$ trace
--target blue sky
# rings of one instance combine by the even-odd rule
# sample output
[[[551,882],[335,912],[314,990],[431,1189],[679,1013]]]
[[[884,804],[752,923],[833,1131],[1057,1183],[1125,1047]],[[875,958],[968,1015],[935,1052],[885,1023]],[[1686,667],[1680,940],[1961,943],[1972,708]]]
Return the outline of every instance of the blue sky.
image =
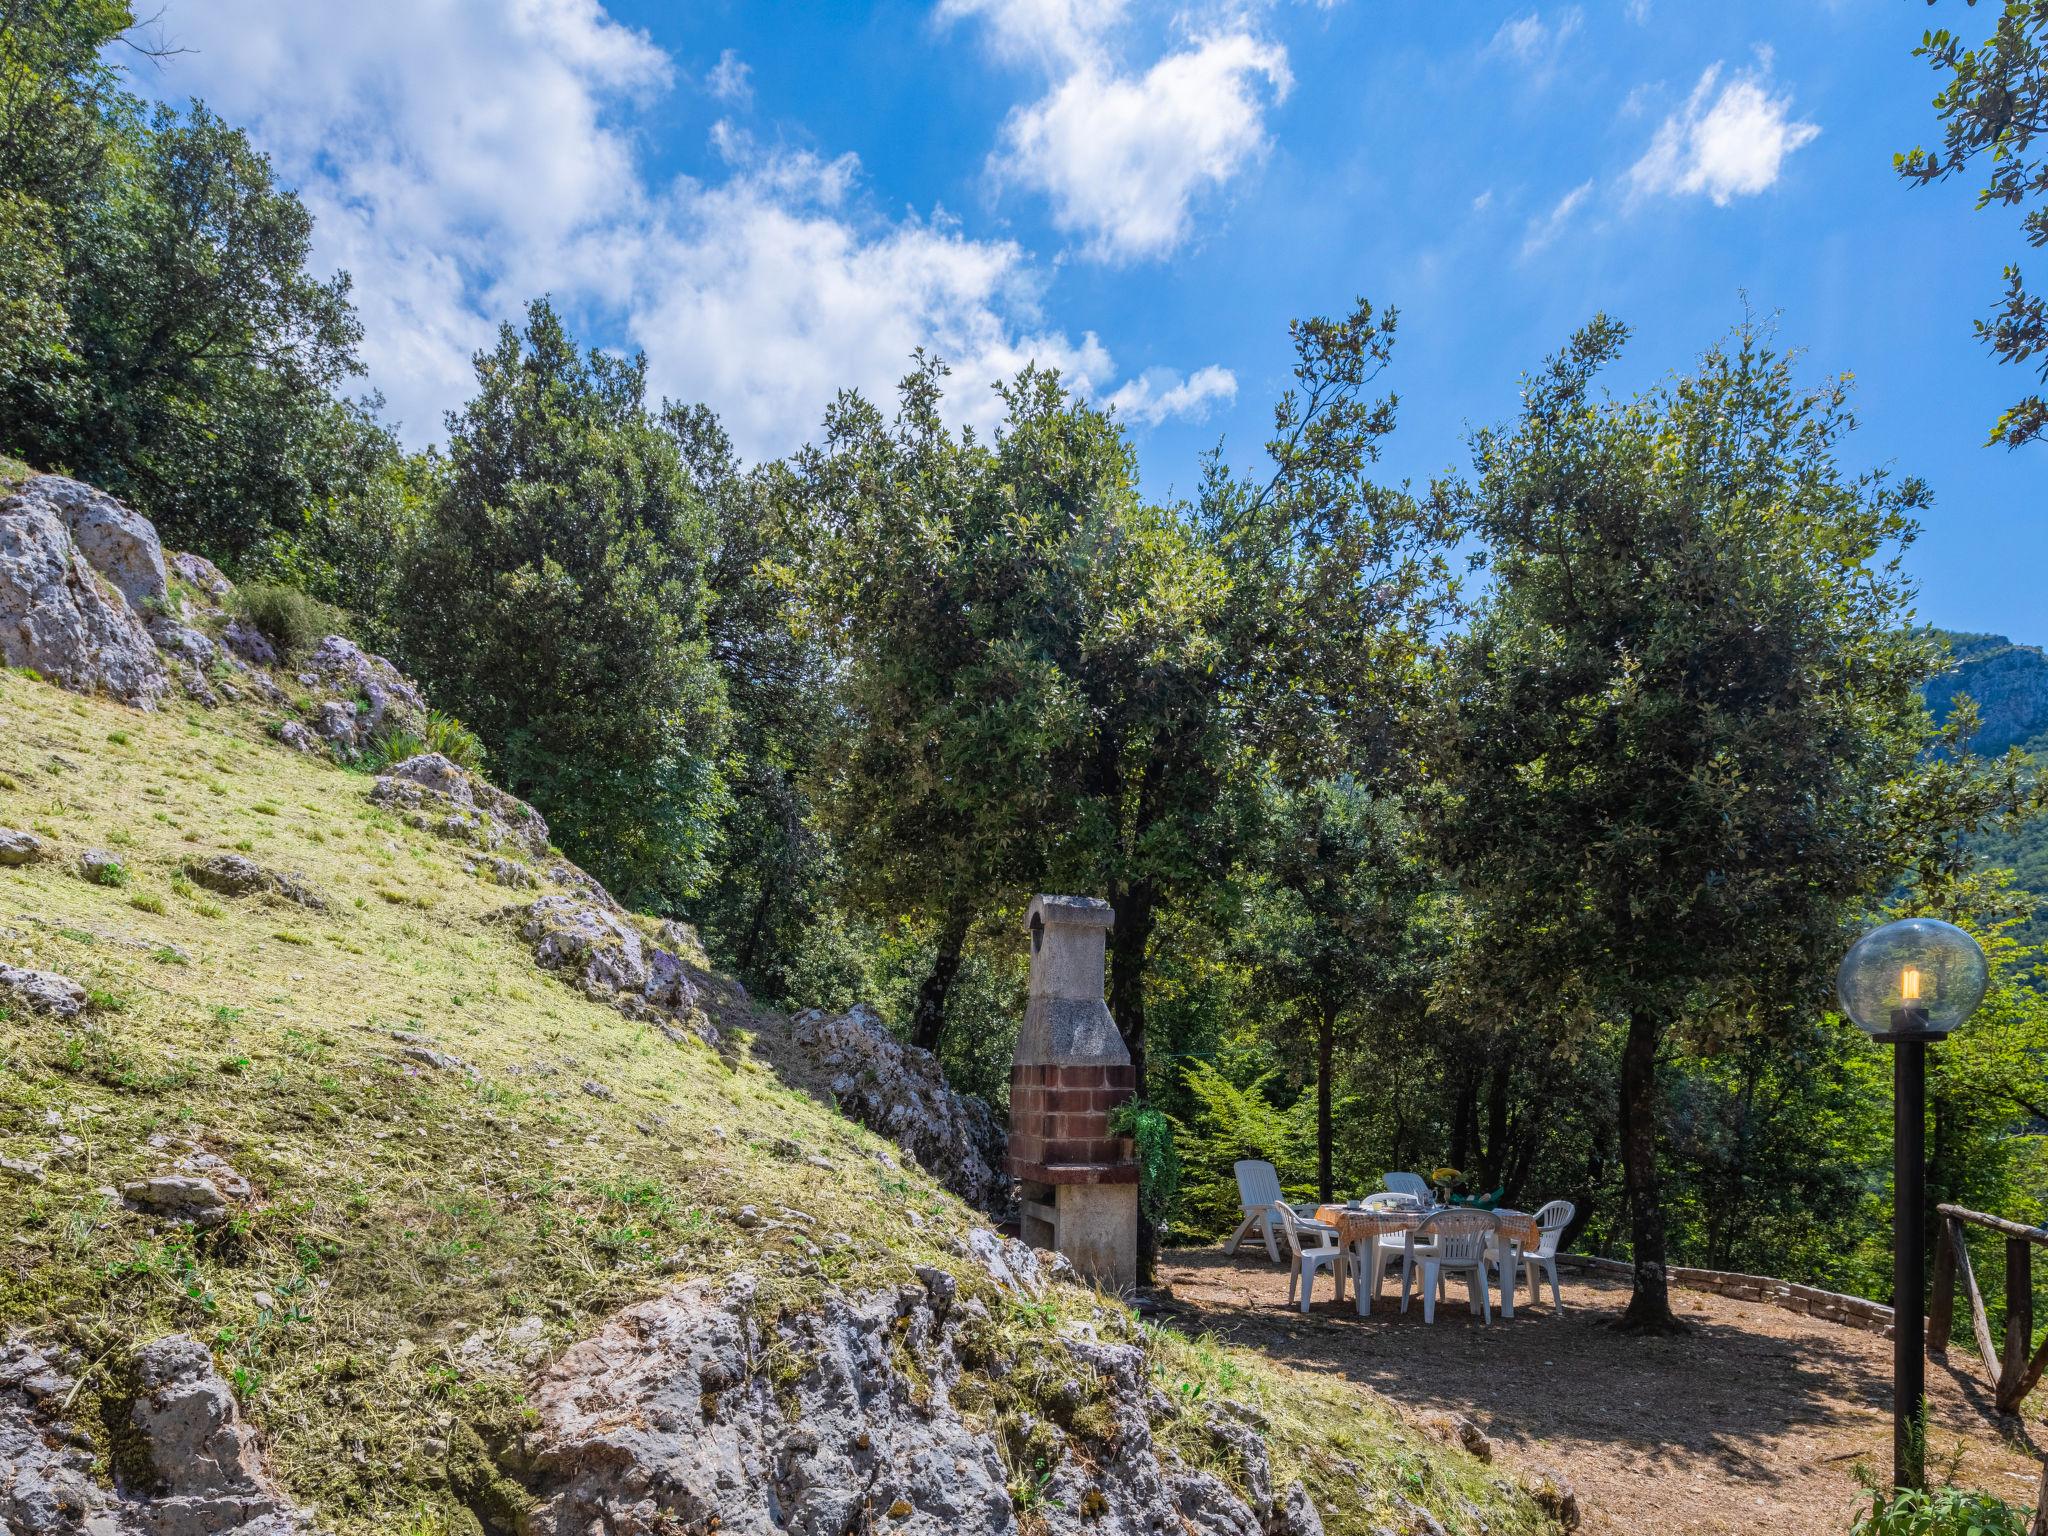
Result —
[[[671,4],[634,0],[169,0],[159,27],[182,52],[139,82],[169,99],[196,94],[250,131],[317,213],[320,260],[355,276],[372,380],[418,443],[467,392],[467,356],[532,293],[551,291],[594,343],[646,349],[658,389],[710,402],[753,456],[783,453],[808,436],[835,387],[885,391],[920,341],[955,363],[962,419],[989,421],[988,382],[1036,357],[1125,415],[1154,495],[1191,487],[1198,455],[1220,438],[1240,462],[1253,456],[1288,363],[1285,322],[1369,296],[1403,315],[1393,383],[1404,405],[1387,472],[1419,478],[1463,461],[1466,429],[1512,412],[1518,377],[1601,308],[1636,328],[1617,389],[1681,368],[1751,308],[1772,313],[1814,372],[1854,372],[1864,425],[1847,456],[1923,475],[1939,498],[1910,560],[1931,622],[2048,641],[2039,573],[2048,562],[2048,448],[2011,454],[1980,445],[2022,379],[1991,364],[1970,333],[2022,246],[2009,216],[1973,213],[1971,186],[1908,190],[1890,172],[1891,152],[1931,138],[1932,75],[1909,52],[1932,18],[1974,34],[1985,10],[1908,0],[1642,0],[1539,6],[1361,0],[1154,6],[1142,0],[936,0],[868,6]]]

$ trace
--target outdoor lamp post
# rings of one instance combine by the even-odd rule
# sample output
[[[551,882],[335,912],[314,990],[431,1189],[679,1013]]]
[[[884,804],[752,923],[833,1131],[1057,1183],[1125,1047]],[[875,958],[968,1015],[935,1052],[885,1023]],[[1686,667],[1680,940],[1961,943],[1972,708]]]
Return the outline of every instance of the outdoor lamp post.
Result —
[[[1893,922],[1864,936],[1847,953],[1837,973],[1837,993],[1845,1013],[1873,1039],[1894,1046],[1895,1115],[1894,1416],[1894,1487],[1924,1489],[1924,1357],[1925,1163],[1924,1138],[1926,1046],[1956,1029],[1976,1009],[1986,990],[1989,969],[1981,948],[1969,934],[1950,924],[1926,917]]]

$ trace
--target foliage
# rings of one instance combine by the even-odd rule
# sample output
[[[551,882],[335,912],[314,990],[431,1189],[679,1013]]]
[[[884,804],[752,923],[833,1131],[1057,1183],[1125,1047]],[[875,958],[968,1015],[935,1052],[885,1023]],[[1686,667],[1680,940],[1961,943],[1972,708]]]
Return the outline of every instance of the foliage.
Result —
[[[1175,1141],[1182,1159],[1181,1224],[1194,1234],[1205,1236],[1229,1231],[1239,1219],[1240,1205],[1233,1164],[1246,1158],[1272,1162],[1289,1198],[1305,1198],[1313,1193],[1314,1122],[1307,1101],[1299,1101],[1291,1112],[1275,1106],[1264,1094],[1266,1076],[1240,1087],[1214,1065],[1194,1060],[1184,1068],[1184,1085],[1192,1106],[1187,1116],[1174,1119]]]
[[[253,581],[238,585],[231,599],[237,615],[262,633],[286,658],[311,649],[322,638],[345,628],[342,616],[332,607],[294,587],[273,582]]]
[[[1142,1100],[1133,1099],[1113,1110],[1108,1124],[1111,1134],[1134,1139],[1140,1175],[1140,1206],[1142,1219],[1162,1234],[1172,1223],[1177,1211],[1182,1170],[1176,1145],[1173,1123],[1165,1114]]]
[[[337,402],[333,391],[355,370],[359,333],[344,275],[321,281],[306,272],[312,220],[294,195],[275,188],[269,165],[240,134],[201,107],[144,116],[134,100],[119,93],[101,104],[103,155],[72,201],[42,204],[63,274],[64,348],[42,347],[46,365],[15,377],[0,398],[16,449],[37,462],[60,465],[143,509],[170,542],[235,560],[304,506],[341,489],[355,472],[356,444],[368,429],[363,410]],[[23,194],[25,186],[0,182],[0,193]]]
[[[488,753],[481,739],[460,720],[437,709],[430,709],[425,720],[424,746],[426,750],[440,754],[464,769],[480,773],[487,767]]]
[[[707,650],[704,617],[705,508],[684,472],[676,441],[645,411],[645,360],[581,354],[549,303],[535,301],[523,333],[503,326],[496,346],[475,359],[480,393],[451,419],[447,467],[402,559],[395,626],[404,663],[482,738],[507,788],[541,806],[567,849],[626,900],[674,913],[704,879],[724,801],[724,689]]]
[[[1955,177],[1980,160],[1987,166],[1976,204],[2024,210],[2019,224],[2028,244],[2038,250],[2048,245],[2048,160],[2034,142],[2048,133],[2048,0],[2005,0],[1991,37],[1972,49],[1946,28],[1927,31],[1914,53],[1945,79],[1932,104],[1944,135],[1941,150],[1915,149],[1893,157],[1898,174],[1911,184],[1923,185]],[[2005,295],[1989,318],[1975,322],[1976,335],[1999,362],[2025,365],[2038,354],[2037,377],[2048,384],[2048,304],[2027,290],[2019,264],[2004,267]],[[2003,412],[1991,430],[1989,441],[2015,447],[2048,433],[2048,401],[2039,390],[2023,396]]]
[[[1412,910],[1429,875],[1408,844],[1409,828],[1398,807],[1348,777],[1318,781],[1293,794],[1276,788],[1268,795],[1263,846],[1256,851],[1259,885],[1248,895],[1244,950],[1272,1010],[1266,1021],[1267,1035],[1299,1033],[1311,1042],[1317,1121],[1317,1196],[1326,1201],[1335,1195],[1335,1077],[1339,1031],[1354,1039],[1369,1026],[1360,1013],[1399,993],[1413,929]]]
[[[1858,1517],[1850,1536],[2025,1536],[2030,1528],[2030,1513],[1995,1497],[1954,1488],[1944,1488],[1930,1494],[1915,1490],[1899,1490],[1888,1497],[1884,1491],[1873,1492],[1871,1508]]]
[[[1545,1007],[1545,1027],[1567,1031],[1608,1019],[1622,1029],[1620,1142],[1638,1275],[1631,1324],[1672,1327],[1661,1279],[1668,1219],[1658,1180],[1656,1059],[1667,1032],[1683,1027],[1704,1039],[1821,999],[1849,921],[1900,872],[1895,784],[1910,773],[1925,727],[1917,689],[1931,662],[1926,644],[1901,627],[1909,591],[1887,551],[1910,539],[1923,486],[1840,472],[1835,450],[1851,426],[1843,383],[1805,392],[1754,326],[1708,352],[1697,372],[1624,403],[1595,399],[1592,378],[1620,352],[1626,330],[1600,317],[1525,387],[1523,419],[1512,432],[1483,431],[1476,440],[1477,485],[1454,493],[1491,559],[1495,586],[1468,634],[1452,640],[1444,689],[1449,800],[1440,824],[1444,854],[1466,890],[1500,973]]]
[[[0,398],[28,398],[44,409],[54,409],[67,386],[68,368],[76,360],[70,348],[69,320],[62,303],[62,269],[47,206],[14,191],[0,192]]]
[[[684,472],[708,512],[706,636],[708,651],[723,680],[730,711],[725,766],[730,802],[720,824],[718,854],[691,912],[713,954],[763,997],[792,1006],[845,1006],[868,995],[865,957],[836,899],[841,866],[816,804],[819,787],[842,729],[829,653],[819,637],[804,626],[791,592],[789,560],[798,535],[782,521],[790,509],[778,468],[744,473],[723,428],[708,409],[669,404],[661,422],[677,444]]]

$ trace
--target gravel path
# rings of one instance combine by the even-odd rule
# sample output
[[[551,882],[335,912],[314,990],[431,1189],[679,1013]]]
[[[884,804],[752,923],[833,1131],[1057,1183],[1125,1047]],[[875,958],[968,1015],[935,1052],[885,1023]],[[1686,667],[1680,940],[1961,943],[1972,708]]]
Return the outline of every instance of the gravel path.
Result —
[[[1423,1326],[1418,1305],[1402,1316],[1389,1300],[1368,1320],[1332,1302],[1326,1276],[1310,1316],[1285,1309],[1286,1272],[1248,1247],[1232,1258],[1216,1250],[1171,1251],[1159,1267],[1181,1326],[1257,1347],[1282,1364],[1304,1371],[1338,1373],[1416,1411],[1465,1413],[1492,1439],[1505,1463],[1555,1468],[1574,1484],[1594,1536],[1772,1532],[1782,1536],[1844,1536],[1861,1501],[1857,1472],[1889,1472],[1890,1341],[1758,1304],[1676,1290],[1673,1304],[1694,1330],[1676,1339],[1639,1339],[1609,1329],[1628,1298],[1625,1285],[1589,1276],[1564,1276],[1564,1315],[1523,1303],[1514,1320],[1487,1327],[1466,1311],[1462,1284],[1454,1284],[1434,1327]],[[1930,1477],[1946,1477],[2030,1506],[2041,1463],[2026,1449],[1999,1438],[1974,1353],[1957,1348],[1946,1365],[1930,1361]],[[2028,1430],[2046,1447],[2032,1402]]]

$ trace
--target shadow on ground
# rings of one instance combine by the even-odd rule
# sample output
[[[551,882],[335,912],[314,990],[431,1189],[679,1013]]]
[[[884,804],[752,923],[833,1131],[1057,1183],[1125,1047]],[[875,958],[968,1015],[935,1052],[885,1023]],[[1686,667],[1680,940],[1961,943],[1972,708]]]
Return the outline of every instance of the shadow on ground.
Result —
[[[1341,1375],[1415,1411],[1471,1416],[1510,1460],[1556,1467],[1571,1477],[1593,1509],[1587,1528],[1598,1531],[1845,1533],[1858,1497],[1857,1472],[1889,1470],[1890,1341],[1758,1304],[1675,1291],[1674,1306],[1692,1328],[1679,1338],[1642,1338],[1615,1331],[1628,1287],[1603,1278],[1566,1276],[1563,1313],[1522,1298],[1515,1318],[1487,1325],[1466,1310],[1462,1284],[1453,1284],[1433,1326],[1422,1323],[1419,1302],[1403,1315],[1390,1292],[1368,1319],[1333,1301],[1327,1276],[1307,1317],[1285,1307],[1286,1271],[1249,1247],[1229,1258],[1217,1250],[1180,1250],[1167,1254],[1160,1276],[1171,1288],[1177,1326],[1250,1345],[1297,1370]],[[2009,1499],[2029,1497],[2039,1464],[1999,1438],[1985,1392],[1960,1357],[1930,1368],[1931,1457]]]

